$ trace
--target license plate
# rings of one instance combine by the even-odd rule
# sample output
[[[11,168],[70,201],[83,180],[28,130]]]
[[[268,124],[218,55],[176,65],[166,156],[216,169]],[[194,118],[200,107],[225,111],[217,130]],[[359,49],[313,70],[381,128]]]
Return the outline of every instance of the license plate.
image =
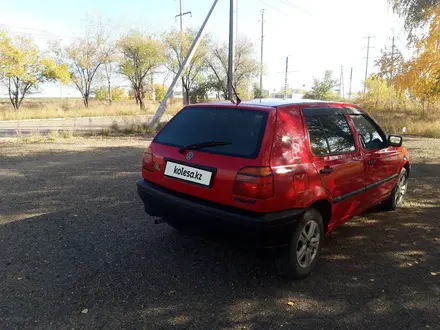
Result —
[[[211,182],[212,176],[212,172],[177,163],[171,162],[173,161],[168,161],[165,168],[164,175],[170,177],[175,178],[186,181],[199,184],[205,186],[209,186]]]

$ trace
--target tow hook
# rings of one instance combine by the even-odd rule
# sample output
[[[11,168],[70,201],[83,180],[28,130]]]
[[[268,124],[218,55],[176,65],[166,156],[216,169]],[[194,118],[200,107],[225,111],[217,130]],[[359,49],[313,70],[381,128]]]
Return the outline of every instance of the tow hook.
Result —
[[[167,221],[162,218],[157,218],[159,219],[154,220],[154,223],[157,225],[165,222]]]

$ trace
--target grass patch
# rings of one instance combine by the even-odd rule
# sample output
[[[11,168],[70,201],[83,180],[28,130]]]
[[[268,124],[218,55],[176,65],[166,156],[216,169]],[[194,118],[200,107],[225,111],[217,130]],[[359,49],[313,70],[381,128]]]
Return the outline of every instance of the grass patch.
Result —
[[[119,101],[115,101],[110,105],[106,102],[91,100],[88,108],[84,107],[81,99],[70,99],[64,100],[48,99],[34,100],[25,100],[21,108],[17,111],[13,110],[8,102],[0,100],[0,120],[17,120],[36,119],[59,118],[94,117],[109,116],[133,116],[154,114],[158,107],[159,103],[151,101],[146,101],[146,109],[140,110],[138,105],[133,100]],[[176,100],[169,105],[166,112],[168,114],[175,114],[182,108],[181,103]]]
[[[49,142],[50,141],[55,141],[59,139],[60,137],[59,131],[53,131],[49,133],[47,138]]]

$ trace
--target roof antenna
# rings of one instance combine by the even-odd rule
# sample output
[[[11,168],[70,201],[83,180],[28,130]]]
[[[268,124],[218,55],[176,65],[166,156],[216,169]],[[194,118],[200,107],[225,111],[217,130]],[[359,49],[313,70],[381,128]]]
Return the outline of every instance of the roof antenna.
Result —
[[[233,84],[231,84],[232,89],[236,98],[236,100],[235,104],[238,106],[242,101],[239,97]],[[228,87],[230,83],[230,79],[228,74]],[[233,103],[235,102],[233,102],[231,97],[229,97],[229,100]]]
[[[242,101],[239,97],[234,86],[233,85],[232,83],[231,85],[236,98],[236,105],[238,106]]]

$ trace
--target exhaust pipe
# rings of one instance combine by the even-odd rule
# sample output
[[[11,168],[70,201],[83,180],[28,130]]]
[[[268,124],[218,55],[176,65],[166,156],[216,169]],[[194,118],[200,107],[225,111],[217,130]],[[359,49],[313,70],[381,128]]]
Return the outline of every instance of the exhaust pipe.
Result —
[[[165,222],[167,221],[162,218],[160,218],[155,220],[154,219],[154,223],[157,225]]]

